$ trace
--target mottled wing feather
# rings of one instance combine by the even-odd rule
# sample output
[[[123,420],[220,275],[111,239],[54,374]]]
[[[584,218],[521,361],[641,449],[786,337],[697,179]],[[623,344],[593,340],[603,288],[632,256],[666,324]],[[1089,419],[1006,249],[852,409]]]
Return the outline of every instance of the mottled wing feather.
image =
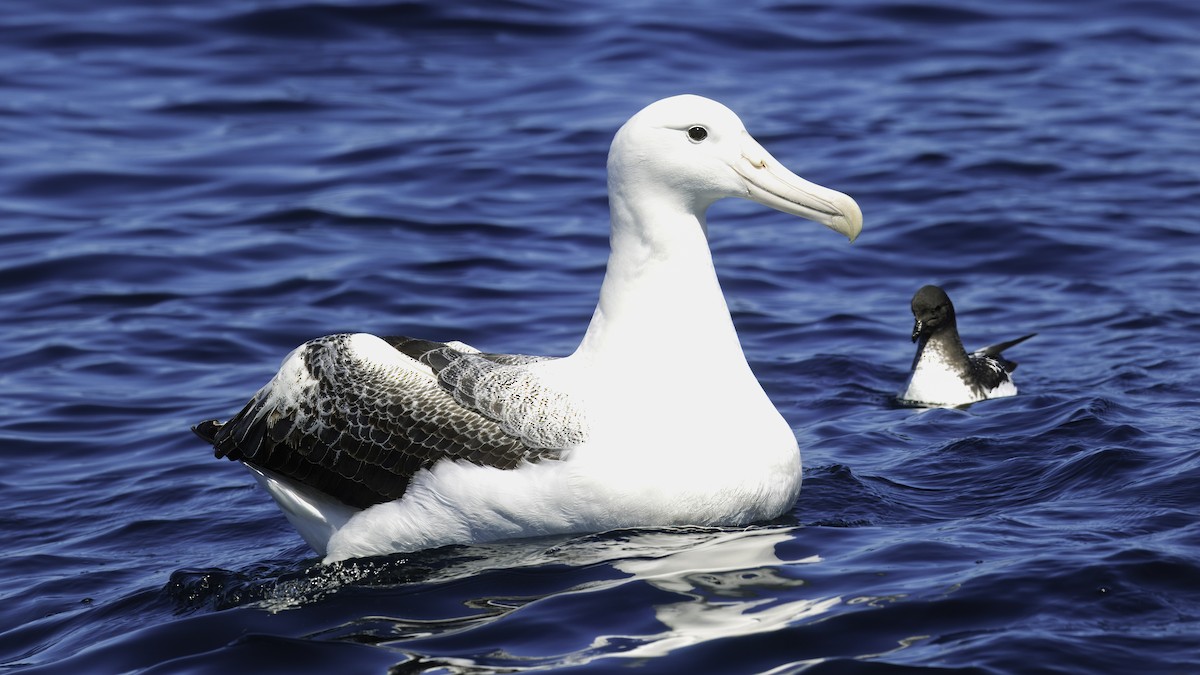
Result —
[[[561,447],[533,446],[495,420],[462,405],[427,369],[409,361],[431,351],[451,349],[442,343],[395,338],[386,340],[400,353],[365,354],[353,348],[355,335],[335,335],[307,342],[284,362],[279,374],[251,400],[241,412],[224,425],[198,424],[197,433],[211,437],[217,455],[247,462],[311,486],[350,505],[361,508],[402,497],[414,473],[447,457],[508,470],[524,462],[556,458]]]
[[[1000,358],[980,356],[976,354],[972,354],[967,357],[972,376],[971,380],[980,395],[996,388],[1009,379],[1009,373],[1015,368],[1015,364]]]
[[[544,361],[553,360],[553,357],[511,354],[480,353],[479,357],[500,365],[515,365],[520,366]]]
[[[461,354],[471,354],[502,365],[526,365],[539,362],[554,360],[554,357],[512,354],[483,353],[469,346],[459,342],[446,343],[404,336],[387,336],[380,338],[414,360],[422,361],[424,357],[432,352],[448,348]]]
[[[507,354],[481,353],[461,343],[444,343],[393,336],[384,339],[398,349],[428,366],[437,375],[440,385],[461,405],[477,412],[500,424],[505,431],[533,447],[565,448],[580,442],[587,436],[587,419],[575,399],[543,383],[538,369],[528,367],[554,359],[550,357]]]
[[[427,353],[421,359],[437,374],[440,385],[461,405],[476,411],[499,424],[508,433],[535,447],[566,448],[581,442],[587,437],[587,423],[585,414],[574,398],[547,385],[536,367],[545,358],[514,355],[464,353],[451,347],[444,347]]]

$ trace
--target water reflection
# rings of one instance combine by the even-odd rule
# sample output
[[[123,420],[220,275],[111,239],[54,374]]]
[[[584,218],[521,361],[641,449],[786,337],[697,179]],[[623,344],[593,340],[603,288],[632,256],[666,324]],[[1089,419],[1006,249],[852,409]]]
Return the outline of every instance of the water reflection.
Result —
[[[429,668],[469,673],[482,669],[525,670],[557,665],[576,665],[610,658],[641,659],[665,656],[681,648],[725,638],[767,633],[812,620],[844,602],[843,597],[809,597],[800,567],[823,561],[818,555],[781,559],[776,550],[782,542],[795,551],[795,528],[718,529],[713,527],[609,532],[566,539],[514,542],[503,545],[454,548],[420,554],[310,568],[260,585],[246,580],[228,579],[243,601],[272,613],[295,611],[333,617],[348,611],[351,615],[308,637],[380,646],[403,655],[396,672],[422,672]],[[383,612],[362,616],[354,597],[366,591]],[[549,616],[574,617],[562,623],[545,623]],[[535,644],[527,640],[531,630],[539,636]]]
[[[779,601],[779,590],[804,586],[805,582],[788,574],[787,567],[821,562],[817,555],[791,560],[780,559],[775,552],[776,545],[791,539],[793,528],[720,533],[687,549],[656,558],[620,560],[612,564],[616,569],[631,574],[633,579],[684,596],[685,600],[654,606],[655,616],[665,629],[658,634],[635,636],[600,636],[592,646],[599,648],[615,640],[627,645],[632,637],[641,645],[608,655],[625,658],[659,657],[679,648],[710,640],[768,632],[820,615],[842,602],[840,597]]]

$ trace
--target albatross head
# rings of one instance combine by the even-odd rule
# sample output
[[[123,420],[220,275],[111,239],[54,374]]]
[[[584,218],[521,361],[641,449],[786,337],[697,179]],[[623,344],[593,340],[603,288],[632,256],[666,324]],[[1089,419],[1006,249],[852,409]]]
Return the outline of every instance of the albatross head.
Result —
[[[621,128],[612,142],[608,163],[610,194],[638,193],[637,199],[674,202],[673,207],[686,209],[701,216],[708,206],[723,197],[738,197],[750,199],[786,213],[816,221],[854,240],[861,230],[862,214],[856,202],[845,194],[809,182],[784,167],[751,137],[735,114],[720,103],[696,95],[681,95],[657,101],[640,111]]]

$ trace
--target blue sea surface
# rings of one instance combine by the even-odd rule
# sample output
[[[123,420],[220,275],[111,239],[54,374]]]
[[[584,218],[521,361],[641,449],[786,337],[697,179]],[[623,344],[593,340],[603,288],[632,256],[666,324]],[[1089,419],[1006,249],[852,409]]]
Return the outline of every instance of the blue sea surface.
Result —
[[[11,673],[500,673],[1200,673],[1200,5],[1192,1],[748,0],[744,2],[291,0],[176,2],[45,0],[5,4],[0,16],[0,348],[0,500],[0,668]],[[235,413],[298,343],[342,330],[462,340],[485,350],[562,355],[572,352],[593,311],[607,255],[606,151],[615,129],[648,102],[686,91],[723,101],[773,155],[804,177],[856,197],[866,221],[854,245],[819,226],[745,201],[721,201],[708,213],[713,256],[749,362],[801,443],[805,487],[787,517],[752,529],[636,529],[444,549],[322,566],[243,467],[214,457],[188,426]],[[968,349],[1034,332],[1039,336],[1011,350],[1021,394],[960,409],[915,410],[895,404],[912,359],[910,297],[927,282],[947,288]]]

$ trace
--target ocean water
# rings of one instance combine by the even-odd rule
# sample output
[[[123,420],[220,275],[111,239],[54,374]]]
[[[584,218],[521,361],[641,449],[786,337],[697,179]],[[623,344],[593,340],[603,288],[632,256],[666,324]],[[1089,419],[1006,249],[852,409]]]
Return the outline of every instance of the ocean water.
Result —
[[[1059,2],[965,0],[645,3],[514,0],[490,3],[289,0],[185,2],[49,0],[6,4],[0,15],[0,391],[4,557],[0,558],[0,668],[9,673],[478,673],[543,671],[589,673],[1200,673],[1200,170],[1200,5],[1182,0]],[[591,316],[608,250],[604,160],[614,130],[649,101],[687,91],[724,101],[775,156],[804,177],[855,196],[866,214],[863,235],[852,246],[822,227],[746,202],[722,201],[708,214],[715,261],[749,361],[801,442],[806,483],[790,514],[756,528],[631,530],[436,550],[322,567],[243,468],[214,458],[188,425],[236,412],[292,348],[310,337],[348,330],[462,340],[489,351],[569,354]],[[968,348],[1038,332],[1011,353],[1021,394],[958,410],[915,411],[895,404],[912,357],[910,295],[924,283],[943,284],[955,302]]]

